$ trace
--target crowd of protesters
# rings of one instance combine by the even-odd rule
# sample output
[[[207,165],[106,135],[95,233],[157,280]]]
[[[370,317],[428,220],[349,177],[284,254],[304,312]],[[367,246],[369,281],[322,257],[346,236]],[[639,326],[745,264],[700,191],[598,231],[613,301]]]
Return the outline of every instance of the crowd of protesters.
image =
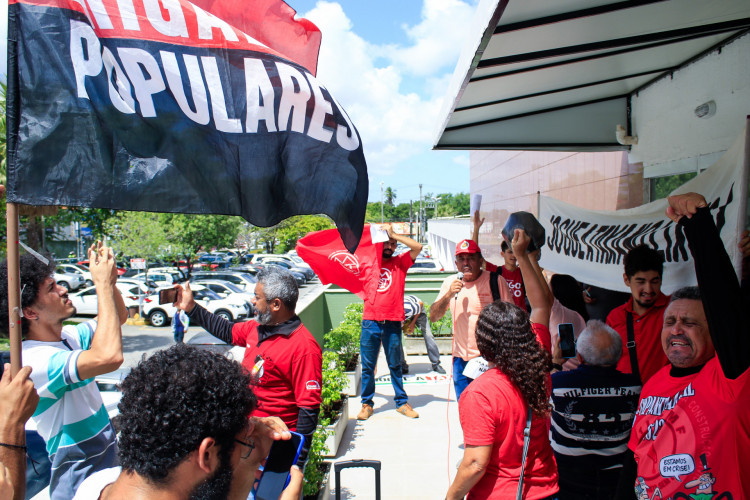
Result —
[[[703,196],[692,193],[670,197],[667,215],[684,231],[694,260],[698,286],[679,289],[668,297],[661,292],[663,261],[659,253],[645,245],[634,248],[625,259],[623,280],[632,292],[628,301],[606,313],[606,322],[588,318],[591,290],[568,275],[544,273],[529,233],[517,228],[502,251],[506,261],[502,268],[485,263],[475,237],[458,243],[455,260],[462,277],[446,279],[430,312],[431,321],[450,311],[454,320],[453,374],[464,437],[464,455],[446,495],[447,499],[700,498],[750,498],[750,476],[742,473],[750,441],[750,338],[746,327],[747,301]],[[112,251],[98,242],[89,249],[90,268],[100,301],[97,319],[75,326],[62,326],[75,311],[66,292],[52,280],[53,264],[31,254],[21,257],[21,316],[25,367],[14,375],[6,364],[0,383],[0,498],[25,498],[25,423],[32,414],[52,461],[50,498],[102,499],[126,497],[137,491],[142,498],[247,498],[273,440],[289,439],[290,428],[310,437],[316,426],[322,381],[320,348],[296,315],[296,283],[277,271],[262,275],[256,290],[256,320],[232,326],[197,306],[188,287],[179,289],[176,304],[194,322],[230,343],[247,347],[242,364],[179,343],[142,361],[122,383],[121,434],[116,438],[93,377],[116,369],[123,361],[121,325],[127,314],[115,284],[116,272]],[[387,345],[391,375],[401,372],[400,334],[382,333],[396,320],[379,313],[368,320],[378,347]],[[563,358],[557,324],[572,324],[577,341],[575,357]],[[0,324],[9,325],[6,262],[0,268]],[[295,465],[282,499],[300,498],[303,474]],[[392,267],[405,273],[420,248],[406,240],[410,252]],[[372,417],[371,388],[365,388],[362,421]],[[403,394],[399,413],[416,419]],[[739,246],[750,255],[750,239],[745,234]],[[475,230],[482,223],[475,213]],[[304,452],[297,466],[304,467]]]

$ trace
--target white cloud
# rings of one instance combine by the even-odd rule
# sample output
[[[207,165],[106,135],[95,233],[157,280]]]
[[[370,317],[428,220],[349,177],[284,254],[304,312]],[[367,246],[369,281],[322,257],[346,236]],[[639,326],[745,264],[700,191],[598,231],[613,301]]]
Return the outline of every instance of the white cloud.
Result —
[[[340,4],[320,0],[312,10],[301,15],[315,23],[323,33],[317,76],[347,111],[361,135],[371,176],[390,175],[408,164],[409,159],[431,148],[434,130],[451,75],[469,28],[474,9],[473,5],[457,0],[425,0],[421,21],[413,26],[402,26],[412,44],[404,46],[394,44],[378,45],[367,42],[352,30],[352,24]],[[404,91],[405,86],[414,91]]]

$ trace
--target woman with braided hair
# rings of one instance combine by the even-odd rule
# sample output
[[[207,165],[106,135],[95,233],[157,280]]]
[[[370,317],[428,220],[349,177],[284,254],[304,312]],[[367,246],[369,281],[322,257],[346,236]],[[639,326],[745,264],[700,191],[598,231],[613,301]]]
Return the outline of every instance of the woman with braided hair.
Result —
[[[516,229],[512,243],[512,248],[522,272],[531,309],[530,315],[514,305],[498,301],[485,307],[479,317],[476,330],[477,346],[482,356],[488,363],[489,369],[468,386],[459,400],[459,414],[464,435],[465,449],[464,456],[446,498],[452,500],[459,500],[465,496],[469,499],[503,499],[516,498],[520,478],[523,472],[522,499],[551,499],[558,490],[556,464],[548,437],[551,343],[548,327],[551,304],[546,289],[547,285],[536,263],[527,253],[529,238],[523,230]],[[524,448],[524,432],[530,415],[531,423],[527,457],[522,471]]]

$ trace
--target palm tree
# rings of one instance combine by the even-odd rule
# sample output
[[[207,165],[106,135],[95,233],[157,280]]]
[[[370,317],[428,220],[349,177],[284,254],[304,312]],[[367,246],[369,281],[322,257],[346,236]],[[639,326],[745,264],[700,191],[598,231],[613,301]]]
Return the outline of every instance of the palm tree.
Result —
[[[384,196],[385,200],[384,203],[389,206],[393,207],[394,205],[394,201],[396,198],[396,191],[391,188],[392,187],[388,187],[385,189]]]

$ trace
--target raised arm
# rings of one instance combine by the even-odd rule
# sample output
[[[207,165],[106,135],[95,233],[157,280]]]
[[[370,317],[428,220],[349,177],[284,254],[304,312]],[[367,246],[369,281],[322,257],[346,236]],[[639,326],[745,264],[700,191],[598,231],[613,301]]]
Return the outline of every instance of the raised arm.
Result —
[[[410,250],[410,255],[413,262],[419,255],[422,249],[422,245],[413,239],[403,235],[397,234],[393,231],[392,224],[388,223],[383,225],[383,229],[387,231],[389,238],[393,239],[407,246]]]
[[[539,272],[538,274],[527,251],[530,239],[524,230],[516,228],[511,245],[519,267],[521,270],[527,297],[531,306],[530,317],[531,322],[541,324],[548,328],[551,308],[547,293],[548,287],[546,282]]]
[[[123,362],[121,321],[122,311],[117,309],[121,306],[124,310],[124,304],[115,285],[117,279],[116,264],[112,250],[99,242],[88,249],[89,267],[95,287],[98,299],[98,314],[97,323],[90,349],[83,351],[77,359],[77,367],[79,378],[83,380],[116,370]]]
[[[195,324],[204,328],[207,332],[228,344],[233,344],[233,336],[232,334],[233,324],[229,321],[219,316],[213,314],[195,302],[189,282],[183,287],[178,284],[173,287],[177,290],[176,302],[173,305],[186,313],[190,319],[191,323]]]
[[[14,377],[11,373],[10,364],[5,364],[0,384],[0,462],[8,469],[8,477],[13,486],[13,495],[0,496],[13,500],[21,500],[25,498],[25,470],[26,462],[25,423],[30,418],[37,406],[39,398],[33,383],[29,378],[31,367],[24,366]]]
[[[710,334],[720,363],[726,377],[734,380],[750,368],[750,336],[747,328],[748,312],[745,306],[737,277],[706,202],[703,196],[695,193],[688,193],[668,198],[667,216],[684,228],[690,250],[694,260],[695,270]]]
[[[478,238],[479,236],[479,231],[485,220],[484,218],[480,218],[479,210],[476,210],[472,216],[472,223],[473,229],[471,238],[475,243],[479,244]]]

